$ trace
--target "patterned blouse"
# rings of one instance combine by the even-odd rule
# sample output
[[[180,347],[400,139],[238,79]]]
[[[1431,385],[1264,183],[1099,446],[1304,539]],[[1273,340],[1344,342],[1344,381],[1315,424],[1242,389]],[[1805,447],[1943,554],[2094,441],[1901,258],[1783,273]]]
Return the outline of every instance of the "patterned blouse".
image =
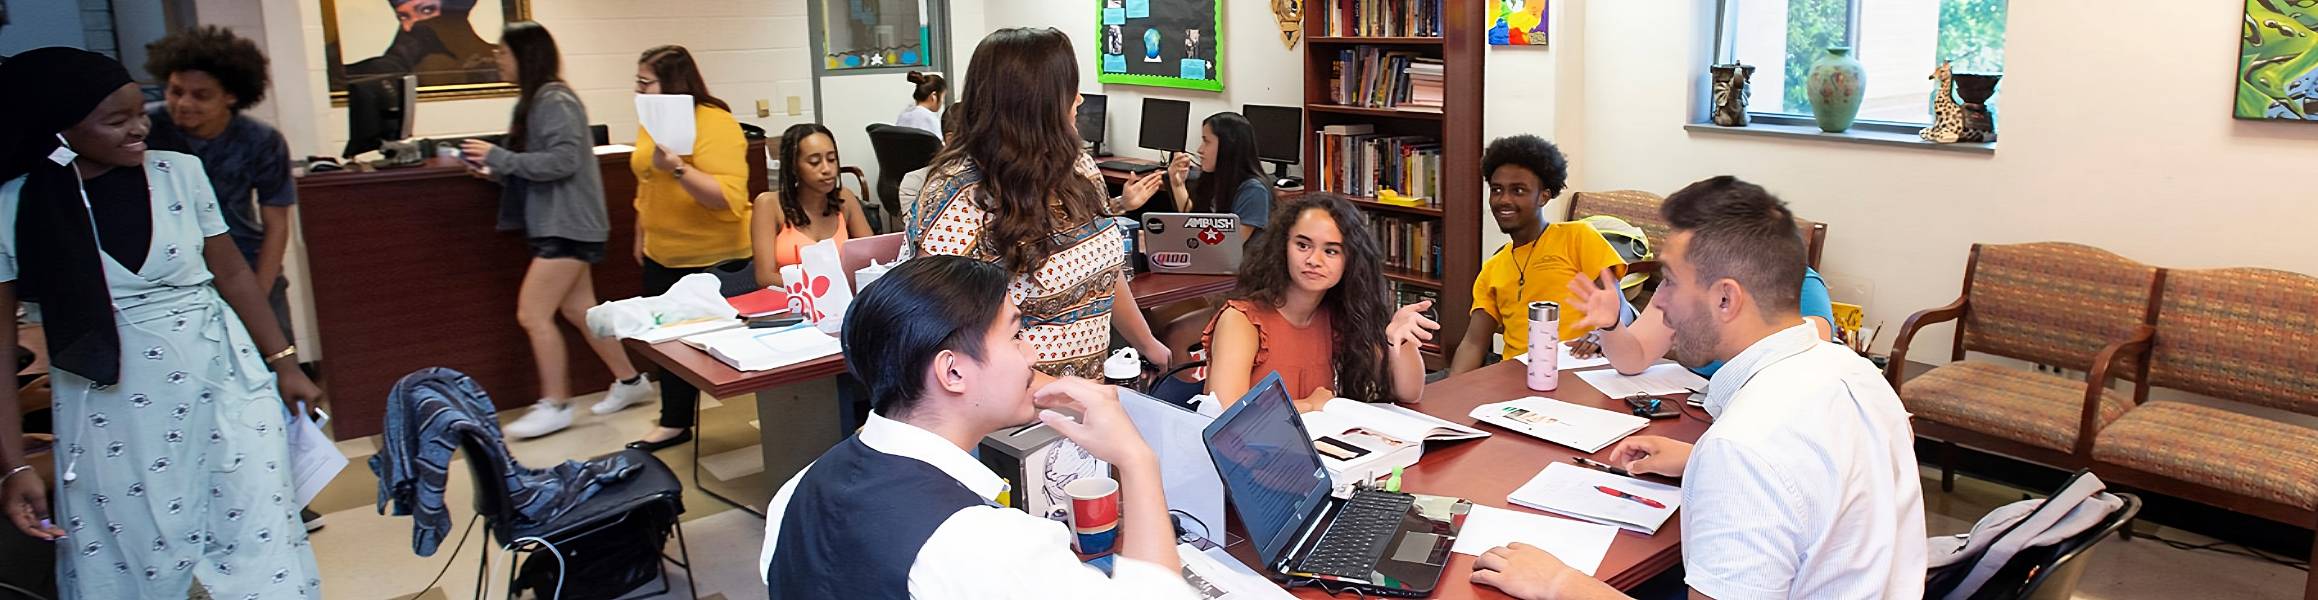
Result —
[[[1062,225],[1053,235],[1058,251],[1041,262],[1033,272],[1017,274],[1010,287],[1010,297],[1024,314],[1023,337],[1037,350],[1037,369],[1053,376],[1098,377],[1105,352],[1109,349],[1111,312],[1118,278],[1125,275],[1124,244],[1119,228],[1106,216],[1082,223]],[[975,203],[982,177],[977,166],[970,159],[932,170],[917,203],[910,208],[906,233],[908,255],[954,255],[998,263],[1000,254],[982,238],[992,216]],[[1102,178],[1091,158],[1081,155],[1076,169],[1101,190]],[[1113,213],[1117,207],[1107,204],[1102,209]]]

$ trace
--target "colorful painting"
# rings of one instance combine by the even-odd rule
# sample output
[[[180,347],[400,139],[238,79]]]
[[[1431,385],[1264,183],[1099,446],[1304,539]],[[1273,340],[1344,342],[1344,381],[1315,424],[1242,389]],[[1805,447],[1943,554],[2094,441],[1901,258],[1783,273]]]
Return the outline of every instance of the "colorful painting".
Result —
[[[2288,10],[2282,4],[2298,8],[2309,4],[2308,0],[2247,0],[2241,31],[2241,48],[2234,116],[2244,119],[2318,121],[2318,11]]]
[[[516,85],[500,80],[494,55],[496,40],[505,23],[529,19],[529,0],[321,0],[321,19],[324,31],[325,73],[334,104],[344,103],[348,81],[407,75],[418,76],[420,100],[456,99],[515,95]]]
[[[1548,0],[1491,0],[1492,25],[1488,31],[1488,44],[1498,46],[1546,46],[1548,42],[1547,30],[1548,26],[1547,12]]]

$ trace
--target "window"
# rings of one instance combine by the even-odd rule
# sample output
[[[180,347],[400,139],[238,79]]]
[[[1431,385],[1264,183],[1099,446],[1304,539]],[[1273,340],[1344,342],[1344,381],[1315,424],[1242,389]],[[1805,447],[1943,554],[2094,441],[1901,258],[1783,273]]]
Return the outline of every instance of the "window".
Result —
[[[935,64],[932,16],[925,0],[815,0],[814,5],[822,22],[821,32],[823,69],[830,71],[889,68],[926,69]]]
[[[1951,61],[1955,73],[2002,73],[2006,0],[1721,0],[1716,63],[1736,61],[1756,66],[1749,112],[1776,123],[1782,117],[1810,117],[1804,80],[1809,70],[1829,46],[1850,46],[1853,55],[1865,68],[1867,84],[1859,121],[1872,126],[1876,122],[1919,125],[1930,122],[1932,82],[1927,77],[1943,59]],[[1990,108],[1995,108],[2002,100],[2001,86]]]

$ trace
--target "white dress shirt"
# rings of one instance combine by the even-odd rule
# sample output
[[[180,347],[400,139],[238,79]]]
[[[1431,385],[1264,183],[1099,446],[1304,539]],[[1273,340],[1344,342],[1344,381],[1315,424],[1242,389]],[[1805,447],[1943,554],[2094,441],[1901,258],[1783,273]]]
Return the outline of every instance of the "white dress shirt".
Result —
[[[1819,341],[1807,322],[1760,340],[1720,369],[1711,381],[1706,408],[1717,419],[1696,444],[1683,476],[1682,542],[1687,586],[1719,600],[1795,598],[1830,599],[1921,597],[1926,575],[1924,511],[1908,413],[1874,365],[1839,345]]]
[[[915,128],[923,130],[934,135],[938,138],[942,137],[941,118],[937,113],[921,105],[913,104],[897,116],[894,124],[898,126]]]
[[[1072,549],[1072,532],[1063,524],[1012,509],[984,505],[962,509],[941,524],[926,541],[909,570],[908,592],[915,599],[1101,598],[1112,599],[1188,599],[1197,597],[1178,573],[1147,562],[1116,556],[1113,577],[1079,561]],[[872,412],[858,435],[863,443],[877,452],[919,460],[937,468],[983,498],[995,498],[1008,487],[1004,480],[948,440],[907,423],[891,420]],[[775,553],[784,514],[799,481],[811,470],[810,466],[786,483],[768,505],[765,540],[758,565],[762,581]]]

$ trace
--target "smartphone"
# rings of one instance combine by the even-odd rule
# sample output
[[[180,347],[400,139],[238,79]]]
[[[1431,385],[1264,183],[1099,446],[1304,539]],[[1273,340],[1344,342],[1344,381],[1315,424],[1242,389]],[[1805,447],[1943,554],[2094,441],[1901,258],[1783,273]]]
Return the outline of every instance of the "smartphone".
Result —
[[[803,321],[802,316],[790,315],[776,317],[755,319],[748,322],[747,327],[753,329],[782,328],[795,325]]]

